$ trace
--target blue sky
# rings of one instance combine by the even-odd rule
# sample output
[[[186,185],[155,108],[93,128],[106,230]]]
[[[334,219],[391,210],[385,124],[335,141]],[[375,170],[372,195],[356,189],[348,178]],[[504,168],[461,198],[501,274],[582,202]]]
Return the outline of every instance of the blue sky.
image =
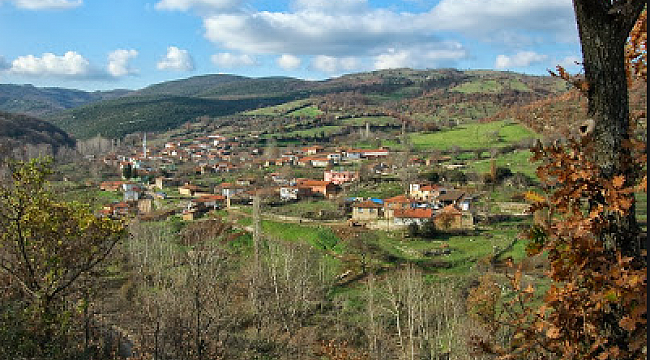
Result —
[[[0,0],[0,83],[28,84],[95,90],[123,88],[136,89],[159,82],[210,73],[229,73],[250,76],[289,76],[307,79],[324,79],[348,73],[403,67],[424,69],[443,67],[507,70],[542,75],[559,64],[578,70],[574,63],[580,59],[580,50],[571,0],[304,0],[276,1],[251,0]]]

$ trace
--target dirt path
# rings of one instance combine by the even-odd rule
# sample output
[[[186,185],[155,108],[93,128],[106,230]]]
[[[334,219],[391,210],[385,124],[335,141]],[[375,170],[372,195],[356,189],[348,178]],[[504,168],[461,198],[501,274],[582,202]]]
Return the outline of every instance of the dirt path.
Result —
[[[266,220],[270,220],[283,223],[310,224],[318,225],[335,226],[348,226],[347,220],[319,220],[296,217],[287,216],[268,213],[262,213],[262,219]],[[242,211],[235,207],[230,208],[225,210],[230,213],[246,217],[252,217],[252,214],[247,213]]]

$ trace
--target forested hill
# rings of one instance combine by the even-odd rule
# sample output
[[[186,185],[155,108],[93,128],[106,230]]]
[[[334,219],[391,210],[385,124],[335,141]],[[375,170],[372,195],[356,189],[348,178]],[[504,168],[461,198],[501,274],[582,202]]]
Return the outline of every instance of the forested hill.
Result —
[[[105,137],[116,138],[131,133],[143,131],[167,131],[178,127],[188,122],[195,121],[198,117],[205,116],[216,117],[234,114],[243,111],[265,106],[276,105],[292,100],[293,98],[280,95],[275,97],[225,100],[194,97],[168,96],[153,95],[155,96],[130,96],[75,108],[52,116],[47,119],[73,134],[78,138],[83,139],[99,135]]]
[[[28,145],[49,147],[54,153],[58,149],[64,147],[75,148],[75,141],[69,134],[52,124],[48,122],[26,115],[0,112],[0,147],[5,147],[12,149],[16,147]]]
[[[185,79],[164,82],[146,87],[133,93],[134,96],[154,96],[158,95],[171,96],[187,96],[185,97],[199,96],[207,90],[227,84],[232,83],[236,83],[250,79],[249,78],[235,75],[219,74],[212,75],[207,75],[197,76]]]
[[[75,107],[99,101],[117,98],[129,94],[130,90],[119,90],[87,92],[86,91],[51,87],[43,88],[27,85],[0,84],[0,111],[4,111],[14,113],[21,113],[39,117],[47,115]]]
[[[117,137],[140,131],[163,131],[172,129],[203,116],[218,117],[298,99],[311,98],[314,103],[327,104],[322,108],[343,109],[359,112],[388,112],[406,114],[419,120],[432,122],[454,120],[464,122],[477,120],[491,116],[510,106],[524,104],[566,91],[567,87],[562,80],[544,76],[532,76],[508,72],[486,71],[463,71],[452,69],[420,70],[403,69],[392,69],[347,75],[322,81],[310,81],[286,77],[249,78],[241,76],[217,74],[200,76],[153,85],[117,99],[88,104],[51,115],[46,118],[81,139],[98,135]]]

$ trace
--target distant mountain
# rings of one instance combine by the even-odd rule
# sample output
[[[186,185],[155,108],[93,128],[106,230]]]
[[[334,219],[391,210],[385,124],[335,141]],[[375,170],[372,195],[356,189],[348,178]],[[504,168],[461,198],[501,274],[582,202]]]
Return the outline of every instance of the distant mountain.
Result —
[[[62,147],[75,148],[75,141],[69,134],[52,124],[48,122],[26,115],[0,112],[0,147],[10,151],[28,146],[49,148],[53,154]]]
[[[87,92],[85,91],[51,87],[45,88],[41,88],[30,85],[22,85],[0,84],[0,111],[28,114],[34,116],[44,116],[75,107],[95,102],[117,98],[128,94],[132,91],[126,90],[120,90]]]
[[[129,96],[88,105],[72,109],[49,116],[48,120],[73,134],[80,139],[89,138],[98,135],[113,138],[121,137],[130,133],[145,131],[159,132],[174,129],[186,123],[195,121],[202,116],[217,117],[236,113],[260,107],[281,104],[294,98],[280,96],[225,100],[194,97],[169,96],[153,95],[154,96]]]
[[[566,90],[566,85],[560,80],[546,76],[531,76],[509,72],[487,71],[462,71],[453,69],[420,70],[406,69],[392,69],[347,75],[322,81],[310,81],[286,77],[249,78],[242,76],[220,74],[199,76],[157,84],[129,93],[124,93],[119,98],[91,103],[48,115],[47,119],[79,138],[85,138],[98,135],[117,137],[140,131],[165,131],[193,121],[202,116],[218,117],[298,99],[313,98],[315,103],[325,101],[330,103],[329,109],[353,110],[361,113],[379,108],[395,113],[408,114],[419,120],[434,122],[456,119],[463,122],[472,121],[491,116],[509,106],[526,104]]]
[[[213,88],[228,84],[249,80],[249,78],[242,76],[222,74],[213,74],[209,75],[204,75],[183,79],[165,82],[149,86],[135,92],[131,95],[138,96],[170,96],[193,97],[200,96],[200,94]]]

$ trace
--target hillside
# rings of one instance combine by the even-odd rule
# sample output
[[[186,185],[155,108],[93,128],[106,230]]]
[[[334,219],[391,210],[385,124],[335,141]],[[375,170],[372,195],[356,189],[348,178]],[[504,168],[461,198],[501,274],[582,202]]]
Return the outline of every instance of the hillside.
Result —
[[[308,98],[318,109],[309,109],[294,119],[320,115],[324,117],[370,113],[386,113],[401,114],[421,123],[435,124],[452,120],[457,123],[470,122],[492,116],[513,105],[522,105],[566,91],[566,87],[561,80],[545,76],[531,76],[507,72],[485,71],[462,71],[450,69],[424,70],[393,69],[347,75],[323,81],[310,81],[284,77],[249,78],[231,75],[205,75],[153,85],[120,98],[86,105],[52,115],[47,118],[80,139],[97,135],[116,137],[139,131],[166,131],[203,116],[220,117],[271,105],[278,105],[289,101]],[[275,123],[279,119],[269,116],[266,121]]]
[[[154,96],[158,95],[175,96],[197,96],[209,89],[231,83],[235,83],[247,80],[248,78],[241,76],[222,74],[207,75],[197,76],[186,79],[174,80],[152,85],[134,92],[132,95],[137,96]]]
[[[69,147],[74,148],[75,144],[75,140],[68,134],[59,128],[45,121],[26,115],[0,112],[0,146],[8,147],[9,149],[21,146],[30,145],[39,146],[44,145],[50,147],[54,152],[61,147]]]
[[[538,133],[543,134],[552,138],[574,136],[577,130],[577,124],[581,124],[587,117],[587,98],[574,89],[573,90],[527,104],[508,108],[497,114],[492,118],[496,120],[500,119],[513,118]],[[643,132],[647,131],[647,87],[644,82],[638,81],[629,86],[629,98],[632,115],[637,116],[638,131]]]
[[[0,111],[4,111],[14,113],[22,113],[34,116],[44,116],[75,107],[95,102],[117,98],[129,94],[130,90],[123,90],[101,91],[89,92],[78,90],[47,87],[49,88],[41,88],[30,85],[22,85],[0,84]]]
[[[168,96],[130,96],[75,108],[50,116],[48,120],[73,134],[78,138],[82,139],[92,137],[100,134],[105,137],[121,137],[132,132],[149,131],[157,132],[170,130],[203,116],[215,117],[229,115],[263,106],[279,104],[292,99],[285,97],[271,97],[247,99],[222,100],[193,97]]]

